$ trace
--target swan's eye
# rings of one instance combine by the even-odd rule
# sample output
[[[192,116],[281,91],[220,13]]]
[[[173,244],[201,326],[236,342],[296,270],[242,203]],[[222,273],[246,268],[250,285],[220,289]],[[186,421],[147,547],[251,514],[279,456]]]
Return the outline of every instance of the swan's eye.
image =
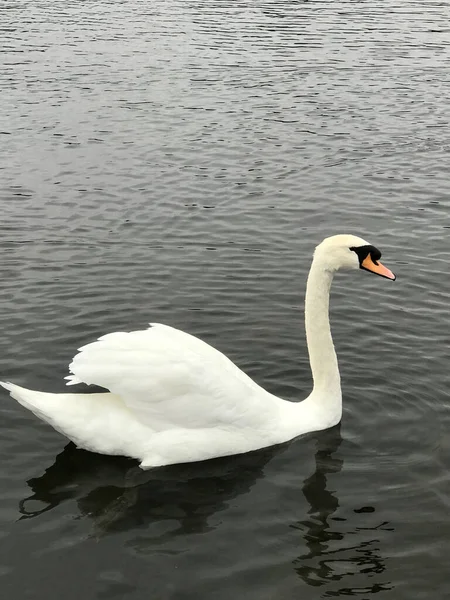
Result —
[[[355,252],[358,257],[360,265],[366,259],[369,254],[373,262],[377,265],[379,260],[381,257],[381,252],[375,247],[371,245],[366,245],[362,246],[356,247],[351,247],[350,250]]]

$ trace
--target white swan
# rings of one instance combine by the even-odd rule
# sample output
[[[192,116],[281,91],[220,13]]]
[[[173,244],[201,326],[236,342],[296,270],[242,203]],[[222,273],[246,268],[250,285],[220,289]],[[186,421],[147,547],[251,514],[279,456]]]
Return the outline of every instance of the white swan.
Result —
[[[197,461],[246,452],[284,442],[302,434],[331,427],[340,421],[342,412],[340,378],[337,360],[330,330],[328,313],[330,285],[335,271],[341,268],[364,269],[393,280],[396,276],[379,262],[381,252],[362,239],[351,235],[338,235],[326,239],[316,248],[308,279],[305,303],[305,319],[308,348],[314,384],[311,394],[299,404],[285,401],[265,391],[220,352],[197,338],[166,325],[152,324],[150,328],[142,331],[110,333],[80,349],[70,366],[69,385],[80,383],[95,384],[108,389],[112,393],[78,394],[51,394],[29,390],[10,383],[1,383],[17,401],[70,439],[79,447],[105,454],[129,456],[138,459],[143,469],[170,464]]]

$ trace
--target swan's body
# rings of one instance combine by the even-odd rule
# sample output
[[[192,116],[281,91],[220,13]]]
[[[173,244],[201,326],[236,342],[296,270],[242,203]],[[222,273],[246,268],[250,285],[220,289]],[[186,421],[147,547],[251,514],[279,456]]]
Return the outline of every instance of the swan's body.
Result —
[[[316,250],[308,279],[305,307],[306,334],[314,383],[313,391],[303,402],[295,403],[285,401],[265,391],[220,352],[197,338],[168,326],[156,324],[143,331],[111,333],[80,349],[70,366],[69,385],[80,383],[95,384],[108,389],[111,393],[89,394],[52,394],[32,391],[10,383],[2,384],[18,402],[83,448],[101,453],[123,455],[139,459],[143,469],[170,464],[195,461],[246,452],[287,441],[304,433],[328,428],[339,422],[342,413],[340,377],[328,319],[329,292],[334,271],[341,267],[361,267],[389,278],[395,278],[390,271],[378,263],[371,249],[377,250],[356,236],[335,236],[325,240]],[[373,268],[368,267],[370,256]]]

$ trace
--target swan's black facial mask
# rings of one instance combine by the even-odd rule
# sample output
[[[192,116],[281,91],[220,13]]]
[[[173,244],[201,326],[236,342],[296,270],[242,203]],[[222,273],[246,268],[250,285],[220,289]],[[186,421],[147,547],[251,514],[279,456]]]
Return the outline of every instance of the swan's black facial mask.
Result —
[[[359,260],[360,268],[391,280],[395,280],[396,276],[386,267],[380,263],[381,253],[377,248],[371,245],[365,245],[363,246],[349,248],[357,254]]]

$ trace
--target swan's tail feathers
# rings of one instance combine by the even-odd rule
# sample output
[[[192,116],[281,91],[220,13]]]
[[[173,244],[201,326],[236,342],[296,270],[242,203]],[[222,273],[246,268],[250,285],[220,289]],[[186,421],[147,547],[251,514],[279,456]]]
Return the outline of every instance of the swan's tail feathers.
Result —
[[[0,386],[1,386],[10,392],[11,397],[12,397],[21,403],[25,398],[31,394],[43,394],[40,392],[35,392],[31,390],[28,390],[10,382],[6,382],[0,381]]]
[[[25,399],[25,396],[28,395],[27,392],[34,393],[30,391],[32,390],[27,390],[10,382],[6,382],[0,381],[0,386],[1,386],[10,392],[11,397],[18,401],[21,405]]]
[[[0,382],[1,386],[10,392],[11,397],[13,398],[23,406],[34,413],[38,417],[47,422],[52,423],[52,417],[47,413],[53,409],[56,403],[58,395],[54,394],[35,391],[24,388],[10,382]]]
[[[4,382],[0,381],[0,386],[1,386],[7,390],[11,392],[14,387],[14,386],[15,385],[10,382]]]
[[[78,394],[56,393],[48,393],[30,390],[8,382],[0,382],[0,385],[10,392],[11,396],[40,419],[50,425],[56,430],[71,439],[77,446],[106,454],[128,454],[118,444],[122,430],[123,423],[130,418],[128,409],[125,408],[122,400],[110,393]],[[113,433],[108,433],[108,428],[111,423],[111,409],[113,413],[119,412],[120,429],[112,429]],[[131,424],[135,424],[134,418]]]

